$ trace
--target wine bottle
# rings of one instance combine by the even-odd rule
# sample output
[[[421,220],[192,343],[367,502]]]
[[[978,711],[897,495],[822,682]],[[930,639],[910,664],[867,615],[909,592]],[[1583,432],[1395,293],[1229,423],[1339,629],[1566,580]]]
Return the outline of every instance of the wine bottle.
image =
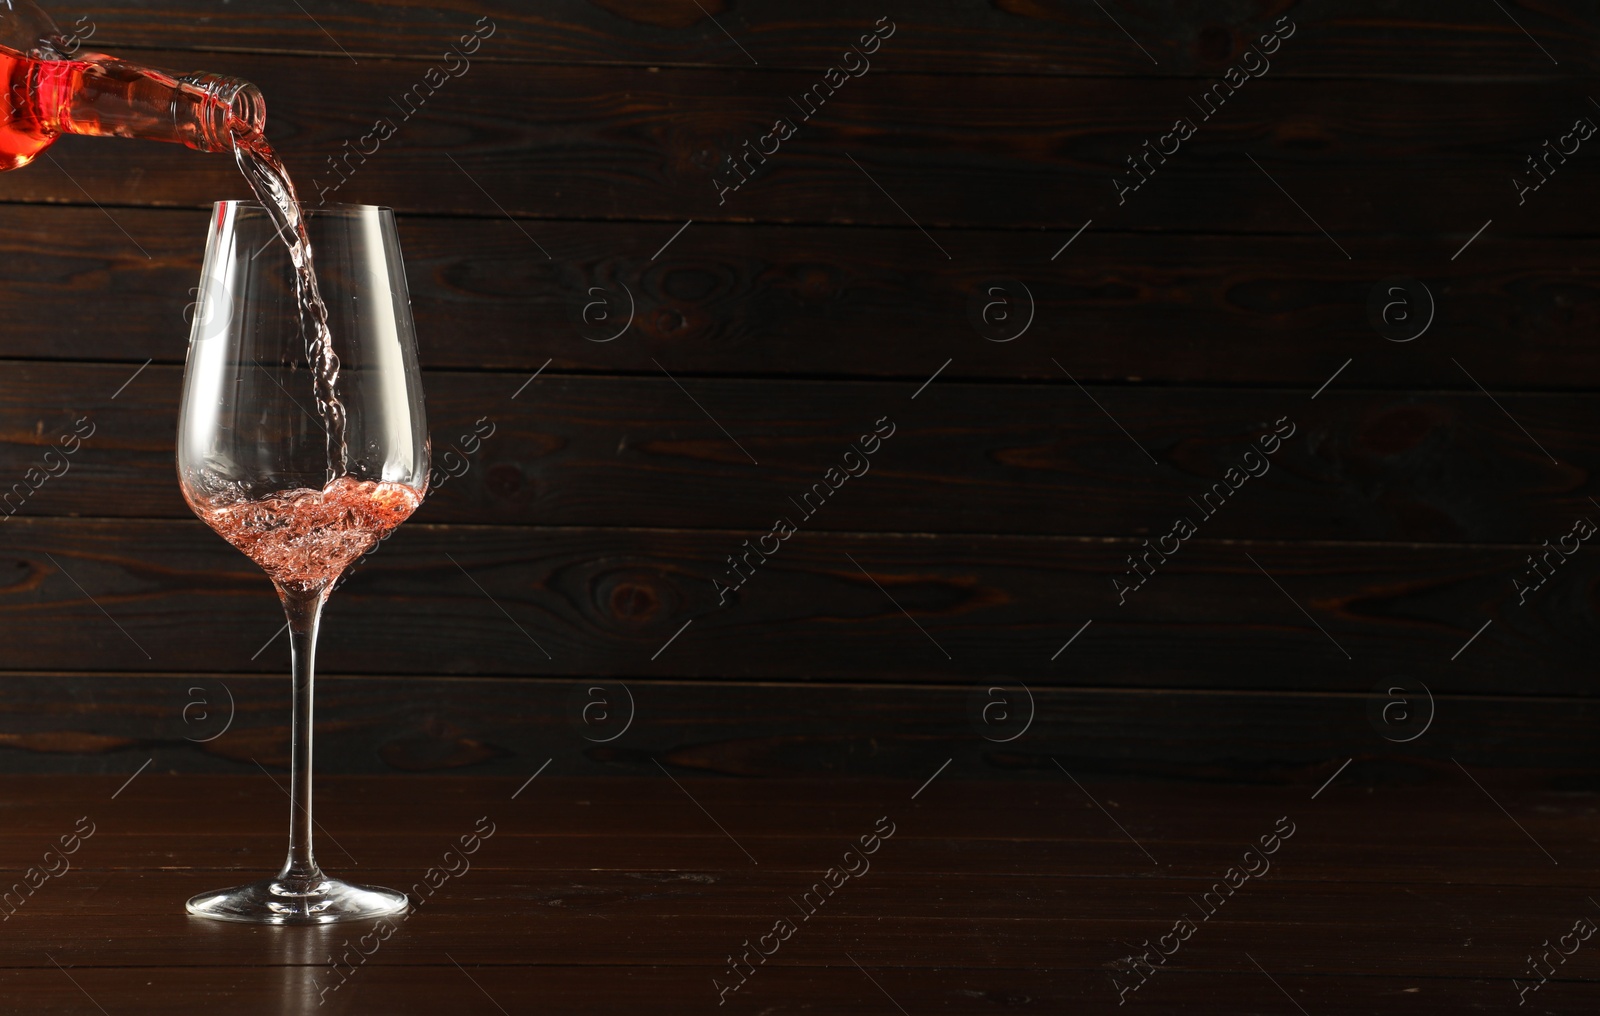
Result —
[[[24,167],[64,133],[135,138],[177,143],[205,152],[231,151],[235,134],[261,134],[265,124],[265,101],[258,88],[243,79],[201,72],[181,74],[155,69],[100,53],[66,54],[72,48],[47,14],[29,0],[0,0],[0,167],[0,171]]]

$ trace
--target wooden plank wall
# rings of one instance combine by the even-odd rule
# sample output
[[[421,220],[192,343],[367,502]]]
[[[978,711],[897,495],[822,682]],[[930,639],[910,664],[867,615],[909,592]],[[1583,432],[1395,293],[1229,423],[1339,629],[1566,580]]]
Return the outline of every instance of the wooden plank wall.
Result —
[[[458,472],[332,598],[322,648],[320,763],[325,772],[418,771],[656,773],[654,760],[705,773],[918,775],[1074,768],[1189,779],[1285,780],[1349,756],[1393,777],[1450,760],[1593,771],[1599,568],[1589,548],[1551,558],[1552,577],[1526,595],[1528,561],[1600,511],[1595,483],[1599,141],[1571,149],[1574,121],[1597,118],[1593,6],[1311,0],[1193,5],[1027,0],[785,4],[770,0],[563,0],[515,4],[122,2],[53,12],[97,47],[159,66],[243,75],[269,97],[269,133],[308,196],[393,205],[400,215],[437,451]],[[0,764],[11,770],[243,770],[287,754],[287,648],[267,581],[187,512],[173,482],[174,414],[209,201],[244,192],[231,160],[150,144],[65,137],[37,165],[0,177],[0,480],[19,480],[77,419],[96,426],[80,452],[0,524]],[[1436,307],[1422,336],[1395,342],[1372,324],[1395,278],[1424,282]],[[718,598],[728,561],[784,516],[799,528],[732,596]],[[893,434],[810,516],[795,504],[875,428]],[[1114,583],[1185,515],[1198,529],[1123,603]],[[1211,516],[1196,503],[1274,429],[1288,437]],[[724,160],[769,135],[780,116],[798,126],[737,188]],[[342,182],[329,166],[384,118],[398,128]],[[801,103],[831,66],[852,70],[809,119]],[[1211,117],[1197,101],[1233,68],[1236,91]],[[415,109],[400,100],[441,65],[455,70]],[[468,65],[445,54],[476,26],[487,33]],[[460,446],[484,418],[494,436]]]

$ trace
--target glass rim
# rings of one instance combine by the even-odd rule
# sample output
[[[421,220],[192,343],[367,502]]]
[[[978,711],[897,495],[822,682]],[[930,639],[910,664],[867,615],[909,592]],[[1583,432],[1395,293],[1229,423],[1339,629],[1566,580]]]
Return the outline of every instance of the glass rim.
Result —
[[[306,217],[333,215],[355,215],[373,211],[394,214],[394,209],[389,206],[334,202],[323,205],[307,207],[302,203],[301,214]],[[213,202],[213,212],[228,209],[268,213],[267,207],[260,202],[253,199],[226,199]]]

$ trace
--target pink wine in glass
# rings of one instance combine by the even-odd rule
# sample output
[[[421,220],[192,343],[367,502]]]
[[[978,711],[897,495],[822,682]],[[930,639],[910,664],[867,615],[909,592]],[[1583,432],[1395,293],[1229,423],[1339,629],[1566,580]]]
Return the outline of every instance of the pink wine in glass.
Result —
[[[403,483],[363,481],[343,475],[320,491],[302,487],[259,500],[229,500],[226,496],[212,497],[184,488],[185,497],[196,515],[265,571],[278,585],[296,592],[310,592],[329,586],[346,568],[413,513],[420,504],[425,493]]]

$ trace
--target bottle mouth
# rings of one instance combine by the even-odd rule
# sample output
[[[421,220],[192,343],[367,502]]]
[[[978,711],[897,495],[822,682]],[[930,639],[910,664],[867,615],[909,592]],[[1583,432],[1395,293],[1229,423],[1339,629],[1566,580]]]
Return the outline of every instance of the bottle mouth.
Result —
[[[178,79],[185,85],[201,93],[202,114],[200,118],[201,138],[205,150],[214,152],[231,150],[236,137],[264,134],[266,117],[266,103],[264,95],[255,85],[242,79],[217,74],[195,74]]]

